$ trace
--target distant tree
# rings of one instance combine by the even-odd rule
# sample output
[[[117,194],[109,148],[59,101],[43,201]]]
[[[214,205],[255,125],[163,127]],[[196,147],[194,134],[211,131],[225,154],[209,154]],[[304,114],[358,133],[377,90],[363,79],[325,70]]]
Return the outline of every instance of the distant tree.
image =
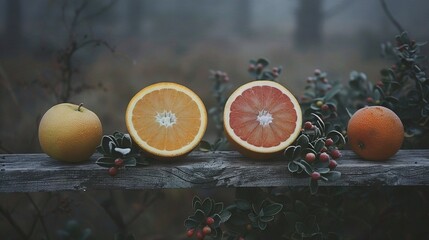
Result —
[[[298,48],[304,48],[319,45],[322,40],[322,32],[324,16],[322,8],[323,6],[323,0],[300,0],[296,15],[295,43]]]

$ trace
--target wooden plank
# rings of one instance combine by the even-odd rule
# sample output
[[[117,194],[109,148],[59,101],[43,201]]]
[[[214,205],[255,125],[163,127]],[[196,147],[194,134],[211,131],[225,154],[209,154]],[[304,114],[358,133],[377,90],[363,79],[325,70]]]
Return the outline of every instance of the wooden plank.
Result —
[[[99,166],[94,163],[98,155],[94,155],[90,161],[82,164],[67,164],[56,161],[43,154],[14,154],[0,155],[0,192],[27,192],[102,189],[149,189],[172,188],[204,188],[227,187],[268,187],[291,186],[308,186],[308,178],[304,178],[293,176],[287,171],[287,161],[258,161],[247,159],[236,152],[195,152],[191,153],[186,159],[173,162],[162,162],[156,161],[145,167],[134,167],[120,170],[116,177],[110,177],[107,173],[107,169]],[[429,185],[429,150],[401,150],[390,160],[383,162],[373,162],[361,160],[352,151],[342,150],[343,156],[338,162],[337,170],[343,173],[340,180],[328,183],[321,182],[321,186],[364,186],[379,185],[398,186]]]

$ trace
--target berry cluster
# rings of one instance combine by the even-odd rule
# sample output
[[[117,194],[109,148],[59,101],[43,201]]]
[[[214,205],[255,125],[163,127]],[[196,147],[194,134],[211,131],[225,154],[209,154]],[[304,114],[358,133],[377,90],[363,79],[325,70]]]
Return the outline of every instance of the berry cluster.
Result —
[[[108,174],[113,177],[117,175],[119,169],[123,167],[124,165],[124,160],[120,158],[116,158],[114,162],[114,166],[113,166],[108,169]]]
[[[279,77],[282,72],[282,67],[278,66],[279,67],[273,67],[270,69],[268,69],[269,62],[268,60],[263,58],[260,58],[256,60],[250,60],[249,66],[248,67],[248,71],[251,76],[256,80],[270,80],[274,81]]]
[[[212,226],[215,222],[215,220],[211,217],[207,217],[205,223],[206,225],[199,229],[195,228],[188,229],[186,233],[186,236],[190,238],[194,236],[195,234],[196,239],[201,240],[203,240],[206,236],[211,234],[212,232]]]
[[[315,114],[312,114],[315,120],[315,123],[308,121],[304,123],[300,135],[292,146],[288,147],[285,151],[285,158],[289,161],[288,168],[290,172],[298,174],[305,173],[310,177],[310,189],[312,193],[317,192],[318,184],[318,180],[329,181],[333,181],[339,178],[341,174],[335,170],[337,166],[337,161],[341,156],[340,148],[345,144],[345,139],[343,135],[336,130],[332,130],[326,134],[325,130],[326,126],[321,117]]]
[[[319,161],[322,163],[328,163],[328,168],[333,171],[338,165],[336,160],[341,157],[341,153],[337,146],[334,144],[334,140],[331,138],[322,138],[318,141],[324,141],[324,146],[321,148],[319,153],[309,152],[305,154],[304,160],[311,164],[317,162],[315,161]],[[304,125],[303,131],[314,131],[315,127],[310,121],[306,121]],[[312,172],[311,175],[312,180],[318,180],[321,178],[321,174],[317,171]]]

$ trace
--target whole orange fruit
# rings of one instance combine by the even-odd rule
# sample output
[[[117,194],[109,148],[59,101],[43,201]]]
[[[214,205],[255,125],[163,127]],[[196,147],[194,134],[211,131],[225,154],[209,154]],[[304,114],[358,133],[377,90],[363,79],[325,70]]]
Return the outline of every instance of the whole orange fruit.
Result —
[[[368,160],[385,160],[393,156],[400,148],[403,142],[404,136],[404,128],[402,122],[396,114],[388,108],[380,106],[369,106],[361,109],[355,112],[349,121],[347,130],[348,140],[348,144],[353,151],[361,157]]]
[[[102,134],[102,125],[97,115],[93,112],[82,106],[69,103],[61,103],[50,108],[43,116],[40,122],[38,134],[40,145],[43,151],[51,157],[57,160],[67,162],[78,162],[88,160],[95,151],[101,140]]]

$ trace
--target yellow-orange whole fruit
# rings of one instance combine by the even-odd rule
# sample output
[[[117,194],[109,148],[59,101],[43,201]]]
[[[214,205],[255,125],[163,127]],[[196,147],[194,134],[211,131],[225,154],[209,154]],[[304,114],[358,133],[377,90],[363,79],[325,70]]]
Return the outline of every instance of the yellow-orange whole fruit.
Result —
[[[354,152],[364,159],[377,161],[386,160],[396,154],[397,151],[401,148],[404,137],[404,128],[402,123],[398,116],[394,112],[387,108],[380,106],[369,106],[361,109],[355,112],[349,121],[347,130],[348,140],[348,144]]]
[[[61,103],[52,107],[45,113],[40,122],[38,135],[41,148],[49,156],[57,160],[67,162],[79,162],[88,160],[100,143],[102,135],[102,125],[97,115],[93,112],[84,107],[69,103]]]

